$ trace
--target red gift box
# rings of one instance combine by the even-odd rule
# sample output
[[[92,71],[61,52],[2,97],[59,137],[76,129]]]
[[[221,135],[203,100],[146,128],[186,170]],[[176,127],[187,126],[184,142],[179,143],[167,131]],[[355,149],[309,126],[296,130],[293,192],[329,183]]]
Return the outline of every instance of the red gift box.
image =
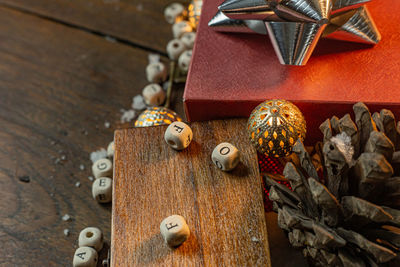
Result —
[[[352,109],[353,104],[360,101],[366,103],[372,112],[385,108],[390,109],[400,118],[400,22],[398,18],[400,11],[400,1],[396,0],[383,1],[373,0],[367,6],[382,36],[382,41],[375,46],[324,39],[320,41],[306,66],[285,66],[280,64],[268,36],[253,34],[225,33],[216,32],[207,25],[209,20],[214,16],[222,0],[204,0],[202,14],[198,30],[190,69],[184,95],[184,102],[186,114],[189,121],[211,120],[232,117],[248,117],[254,107],[266,99],[283,99],[290,100],[302,110],[307,122],[307,141],[312,142],[323,139],[318,127],[325,119],[334,115],[341,117],[347,113],[353,114]]]

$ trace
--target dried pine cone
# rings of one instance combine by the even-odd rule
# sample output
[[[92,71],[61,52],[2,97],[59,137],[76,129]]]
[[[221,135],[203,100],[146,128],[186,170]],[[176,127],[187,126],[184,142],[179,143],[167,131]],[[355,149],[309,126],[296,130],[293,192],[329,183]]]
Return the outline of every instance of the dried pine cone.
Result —
[[[399,266],[400,262],[400,128],[396,123],[393,113],[386,109],[372,115],[363,103],[356,103],[353,108],[355,115],[355,124],[347,113],[343,118],[332,117],[319,126],[324,135],[324,141],[316,145],[312,153],[307,152],[300,139],[294,146],[294,160],[285,164],[284,177],[289,180],[293,191],[266,176],[266,183],[271,186],[269,195],[278,214],[278,225],[287,232],[290,243],[295,247],[302,248],[304,256],[308,257],[311,263],[316,266]]]

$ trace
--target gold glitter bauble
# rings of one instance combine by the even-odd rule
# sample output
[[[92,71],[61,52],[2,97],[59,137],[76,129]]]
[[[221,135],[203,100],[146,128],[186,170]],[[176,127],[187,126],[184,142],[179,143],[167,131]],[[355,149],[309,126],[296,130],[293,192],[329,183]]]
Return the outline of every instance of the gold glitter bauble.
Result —
[[[163,107],[150,107],[152,108],[148,108],[140,114],[135,122],[135,127],[148,127],[153,126],[168,125],[175,121],[182,121],[182,120],[178,114],[171,110],[167,108]]]
[[[192,1],[188,8],[188,19],[193,29],[196,29],[198,25],[201,13],[202,6],[203,2],[203,0],[192,0]]]
[[[273,157],[285,157],[291,154],[293,146],[299,137],[303,141],[306,134],[306,122],[302,113],[295,105],[288,101],[284,100],[267,100],[256,107],[252,112],[248,121],[248,130],[252,143],[260,153]]]

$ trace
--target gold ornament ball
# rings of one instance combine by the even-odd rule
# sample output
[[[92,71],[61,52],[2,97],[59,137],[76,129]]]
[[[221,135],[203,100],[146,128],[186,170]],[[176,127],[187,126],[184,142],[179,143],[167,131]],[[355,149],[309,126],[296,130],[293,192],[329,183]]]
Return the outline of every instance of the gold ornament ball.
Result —
[[[291,154],[293,146],[299,137],[303,141],[306,134],[306,122],[303,115],[297,106],[290,102],[285,100],[267,100],[256,107],[251,114],[248,121],[248,131],[252,143],[259,152],[271,157],[285,157]]]
[[[178,114],[171,110],[167,108],[163,107],[150,107],[152,108],[148,108],[140,114],[135,122],[135,127],[147,127],[164,125],[168,125],[175,121],[182,121],[182,120]]]

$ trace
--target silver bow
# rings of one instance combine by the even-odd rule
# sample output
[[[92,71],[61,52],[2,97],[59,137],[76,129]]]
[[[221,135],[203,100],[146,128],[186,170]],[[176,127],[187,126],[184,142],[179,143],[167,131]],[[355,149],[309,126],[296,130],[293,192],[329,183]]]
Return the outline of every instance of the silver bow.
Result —
[[[230,32],[256,33],[270,36],[271,41],[281,64],[290,65],[305,65],[307,62],[320,38],[324,37],[347,41],[365,43],[375,45],[380,41],[381,36],[364,4],[371,0],[227,0],[218,7],[219,11],[210,21],[208,25],[217,31]]]

